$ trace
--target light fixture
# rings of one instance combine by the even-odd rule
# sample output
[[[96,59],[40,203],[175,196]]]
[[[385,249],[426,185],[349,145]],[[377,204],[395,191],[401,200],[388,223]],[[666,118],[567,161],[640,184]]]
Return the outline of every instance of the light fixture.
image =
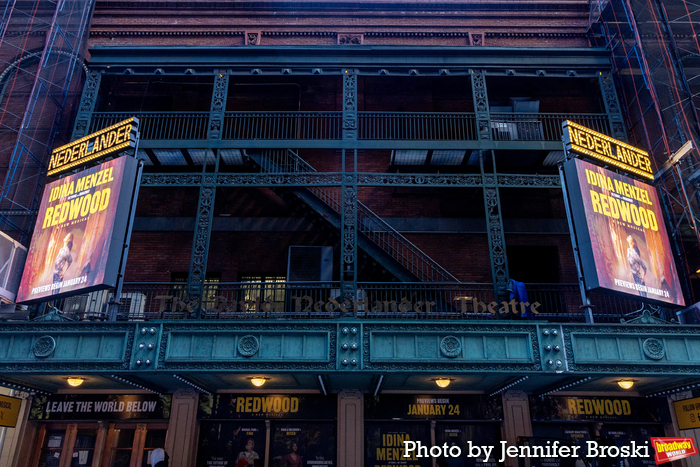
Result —
[[[263,377],[251,377],[253,378],[249,378],[249,379],[254,386],[259,387],[263,386],[265,383],[269,378]]]
[[[81,385],[84,381],[84,379],[80,377],[70,377],[66,380],[68,384],[73,387],[77,387]]]
[[[437,378],[435,379],[431,379],[441,388],[445,388],[450,385],[450,383],[454,380],[450,378]]]
[[[621,388],[626,389],[630,389],[633,387],[634,383],[634,381],[632,380],[619,380],[621,381],[617,381],[617,383]]]

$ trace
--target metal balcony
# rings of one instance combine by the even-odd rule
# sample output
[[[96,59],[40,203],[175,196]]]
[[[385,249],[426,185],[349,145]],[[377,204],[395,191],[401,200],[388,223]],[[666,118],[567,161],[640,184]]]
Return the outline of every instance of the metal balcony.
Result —
[[[501,297],[494,296],[494,285],[489,283],[358,283],[357,301],[351,303],[343,301],[339,282],[257,282],[209,283],[205,285],[200,308],[198,300],[188,298],[186,283],[125,283],[119,307],[118,321],[146,321],[152,319],[194,319],[201,316],[205,320],[265,318],[274,319],[332,319],[354,317],[365,319],[454,320],[527,320],[557,322],[585,322],[585,317],[580,307],[581,299],[578,284],[526,284],[531,304],[538,303],[536,313],[514,314],[510,305],[508,313],[499,313],[504,301],[509,301],[508,291]],[[108,315],[108,305],[114,294],[109,289],[56,301],[55,305],[66,317],[77,320],[105,320]],[[640,300],[593,293],[594,317],[597,323],[612,323],[637,317],[644,304]],[[489,304],[496,313],[489,311]]]
[[[253,141],[258,140],[317,141],[342,139],[342,112],[225,112],[222,133],[222,140]],[[430,141],[478,141],[475,113],[358,112],[358,140]],[[557,142],[561,140],[562,123],[568,119],[604,134],[610,134],[609,122],[606,114],[507,114],[493,113],[491,117],[492,140],[500,141]],[[207,140],[208,112],[94,112],[89,132],[95,131],[136,115],[140,120],[141,140]]]

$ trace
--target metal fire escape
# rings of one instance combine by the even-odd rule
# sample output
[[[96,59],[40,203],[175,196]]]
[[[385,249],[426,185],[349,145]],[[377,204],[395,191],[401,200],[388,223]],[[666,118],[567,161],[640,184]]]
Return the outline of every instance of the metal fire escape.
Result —
[[[660,189],[678,258],[684,263],[680,265],[681,282],[696,296],[690,280],[700,267],[700,158],[697,151],[700,140],[700,49],[696,32],[700,11],[685,0],[666,2],[659,0],[591,0],[590,31],[591,44],[606,47],[612,52],[614,77],[621,92],[621,104],[627,117],[627,130],[631,144],[647,149],[655,160],[659,176],[655,182]],[[675,163],[669,163],[679,149],[688,141],[692,141],[695,150]]]
[[[382,264],[393,276],[404,282],[460,282],[452,274],[407,239],[362,203],[357,201],[357,214],[358,246]],[[328,187],[311,187],[303,189],[288,189],[294,196],[312,209],[339,231],[341,226],[341,194],[339,189]],[[247,151],[249,160],[267,173],[316,173],[315,169],[291,150],[271,151]]]
[[[54,142],[64,144],[69,133],[67,124],[70,119],[68,104],[76,100],[67,98],[79,89],[81,74],[78,70],[82,67],[94,0],[8,0],[1,9],[0,34],[0,176],[3,182],[0,194],[0,229],[28,245],[34,218],[43,189],[47,162]]]

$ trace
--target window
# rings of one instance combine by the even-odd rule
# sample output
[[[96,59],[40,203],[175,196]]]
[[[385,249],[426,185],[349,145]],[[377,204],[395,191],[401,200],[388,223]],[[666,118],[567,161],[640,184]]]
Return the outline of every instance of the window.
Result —
[[[42,449],[39,463],[39,467],[58,467],[60,460],[61,453],[65,436],[65,429],[61,430],[47,430]]]
[[[245,311],[285,312],[285,290],[286,276],[282,275],[267,275],[243,274],[240,279],[241,285],[241,300],[245,301]],[[266,298],[273,302],[273,309],[270,310],[268,305],[265,304]],[[256,300],[260,302],[260,308],[257,309]]]
[[[97,434],[96,430],[89,430],[79,429],[77,432],[71,459],[71,467],[87,467],[92,466]]]
[[[167,429],[149,429],[147,432],[144,447],[142,461],[141,466],[146,467],[147,465],[151,465],[150,458],[152,451],[157,448],[163,448],[165,444]]]
[[[129,467],[132,453],[135,434],[136,429],[131,429],[115,428],[113,431],[113,439],[109,463],[109,467]]]
[[[217,272],[207,272],[205,278],[204,289],[202,297],[202,309],[209,310],[214,308],[216,303],[216,298],[219,293],[219,284],[221,281],[221,273]],[[178,284],[172,286],[172,295],[180,300],[186,301],[187,295],[187,288],[188,272],[171,272],[171,282]]]

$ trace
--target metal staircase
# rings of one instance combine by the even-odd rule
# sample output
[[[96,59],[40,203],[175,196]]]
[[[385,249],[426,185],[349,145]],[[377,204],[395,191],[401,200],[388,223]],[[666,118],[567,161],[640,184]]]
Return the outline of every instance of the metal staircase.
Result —
[[[458,282],[460,281],[373,212],[358,200],[357,212],[358,246],[373,257],[381,261],[384,267],[399,279],[406,282],[418,280],[424,282]],[[315,169],[291,150],[250,151],[246,153],[250,161],[254,162],[264,173],[314,173]],[[341,197],[341,189],[333,187],[310,187],[303,189],[289,189],[293,194],[315,210],[320,215],[339,229],[340,225]]]

